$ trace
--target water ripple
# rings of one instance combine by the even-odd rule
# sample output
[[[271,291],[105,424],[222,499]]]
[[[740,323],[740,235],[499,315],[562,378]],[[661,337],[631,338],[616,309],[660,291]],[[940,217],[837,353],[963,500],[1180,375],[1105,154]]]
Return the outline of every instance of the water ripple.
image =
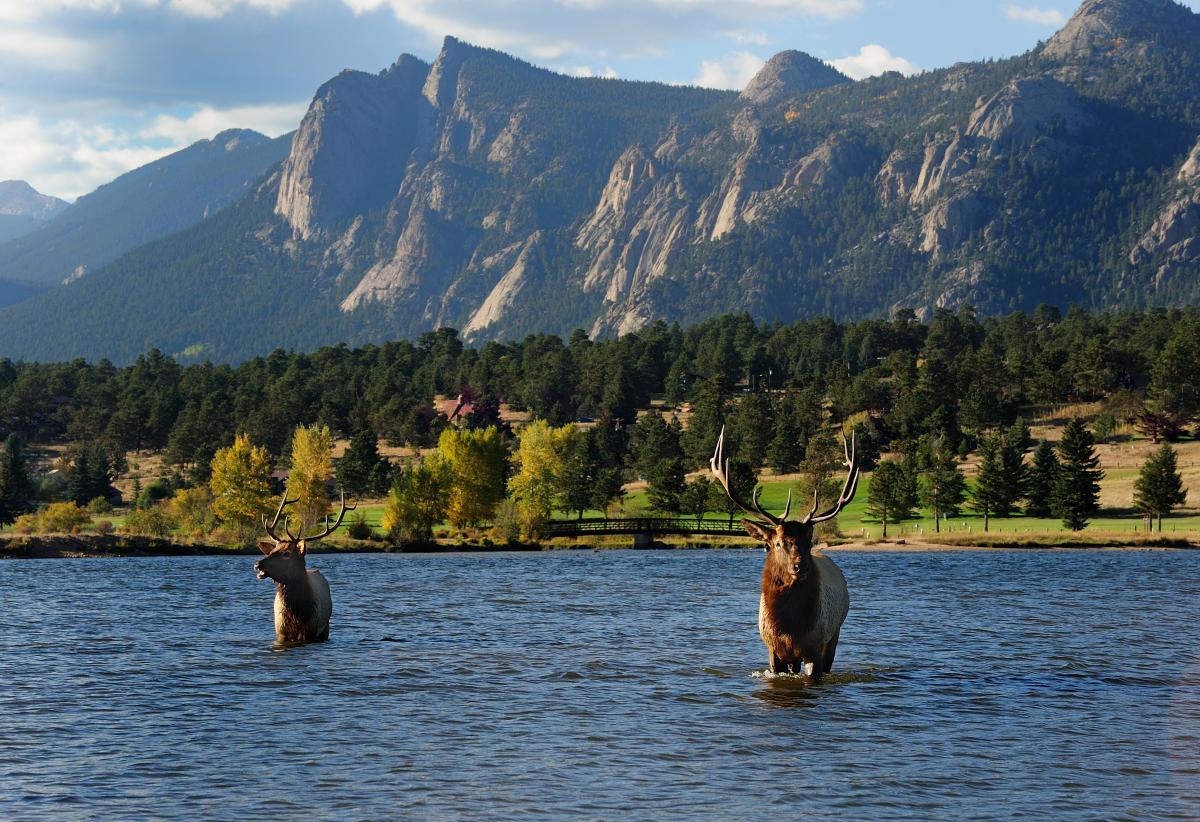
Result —
[[[753,552],[571,553],[552,555],[322,556],[313,560],[331,582],[336,607],[329,644],[286,649],[273,643],[270,587],[255,581],[247,557],[0,562],[7,628],[0,636],[0,818],[324,819],[522,817],[776,818],[780,815],[874,819],[1195,819],[1200,811],[1200,554],[1078,553],[841,554],[853,601],[833,673],[818,685],[792,675],[767,675],[756,623],[759,555]]]

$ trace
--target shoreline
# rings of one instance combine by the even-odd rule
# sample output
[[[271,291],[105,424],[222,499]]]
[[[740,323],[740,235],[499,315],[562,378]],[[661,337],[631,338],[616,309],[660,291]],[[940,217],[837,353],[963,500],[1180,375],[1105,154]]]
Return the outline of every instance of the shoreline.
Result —
[[[0,560],[205,556],[258,556],[257,549],[184,542],[161,538],[114,535],[47,535],[40,536],[0,537]],[[1197,550],[1200,546],[1187,540],[1170,537],[1120,541],[1104,537],[1065,539],[1046,536],[1042,543],[1034,539],[993,539],[955,542],[901,539],[882,541],[855,541],[817,546],[818,551],[828,553],[940,553],[1057,551],[1174,551]],[[494,553],[632,550],[672,551],[677,550],[761,550],[755,543],[699,543],[691,541],[680,544],[657,542],[652,547],[636,549],[627,544],[593,544],[556,542],[499,546],[475,544],[432,544],[395,547],[383,543],[362,541],[349,544],[334,543],[312,548],[312,555],[380,553],[415,554]]]

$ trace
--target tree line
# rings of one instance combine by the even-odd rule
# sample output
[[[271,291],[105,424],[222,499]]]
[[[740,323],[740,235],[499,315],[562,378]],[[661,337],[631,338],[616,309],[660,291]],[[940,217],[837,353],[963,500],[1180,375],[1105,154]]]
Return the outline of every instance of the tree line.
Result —
[[[470,412],[455,423],[467,431],[494,430],[519,471],[516,442],[500,416],[504,403],[556,429],[581,420],[588,432],[560,448],[576,489],[560,493],[564,510],[602,510],[628,480],[644,479],[656,509],[687,513],[718,502],[685,475],[704,466],[720,429],[727,429],[737,482],[748,483],[763,468],[804,477],[809,489],[835,493],[841,464],[837,429],[856,433],[860,458],[869,470],[883,451],[900,455],[907,468],[903,486],[942,514],[958,507],[953,461],[978,450],[982,458],[980,510],[986,517],[1007,515],[1024,492],[1036,507],[1053,499],[1041,447],[1021,477],[1005,433],[1030,406],[1085,401],[1101,403],[1092,430],[1101,441],[1128,420],[1159,441],[1190,436],[1200,411],[1200,311],[1192,309],[1094,314],[1043,307],[1031,313],[979,319],[972,310],[936,311],[927,323],[902,310],[893,319],[841,324],[823,318],[788,324],[756,323],[743,314],[720,317],[686,329],[658,322],[620,339],[593,341],[580,331],[567,338],[535,334],[519,342],[466,346],[452,328],[381,346],[332,346],[307,354],[280,351],[236,365],[182,365],[154,350],[122,369],[104,361],[39,364],[0,360],[0,434],[22,443],[67,443],[66,488],[44,488],[45,477],[31,473],[17,496],[90,504],[97,498],[113,499],[112,483],[130,451],[161,451],[171,476],[133,496],[151,502],[211,482],[216,455],[243,434],[273,462],[288,466],[296,430],[317,426],[352,442],[338,469],[338,482],[352,494],[387,495],[412,466],[397,468],[378,457],[377,440],[438,450],[449,423],[432,402],[437,394],[462,397]],[[654,398],[661,413],[645,414]],[[687,414],[685,429],[671,413]]]

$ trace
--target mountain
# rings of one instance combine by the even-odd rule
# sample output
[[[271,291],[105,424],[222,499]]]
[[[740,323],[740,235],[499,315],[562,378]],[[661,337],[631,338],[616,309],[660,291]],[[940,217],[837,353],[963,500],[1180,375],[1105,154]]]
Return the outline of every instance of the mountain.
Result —
[[[143,244],[198,223],[217,210],[242,197],[257,178],[287,155],[292,135],[271,139],[254,131],[237,129],[225,131],[121,176],[59,211],[55,218],[36,230],[0,246],[0,278],[48,287],[79,278]]]
[[[282,345],[300,347],[410,336],[447,324],[478,340],[584,328],[596,336],[628,333],[658,319],[689,321],[738,309],[768,321],[822,314],[848,319],[912,308],[920,315],[967,305],[991,314],[1049,303],[1101,309],[1196,302],[1200,292],[1200,16],[1169,0],[1088,0],[1054,38],[1024,55],[905,76],[893,73],[855,83],[798,51],[776,55],[742,93],[559,75],[449,37],[432,65],[407,55],[379,74],[345,71],[319,88],[284,161],[222,215],[135,251],[83,280],[0,312],[0,356],[131,358],[154,344],[166,351],[235,360]]]
[[[0,243],[34,230],[66,208],[68,204],[63,199],[39,193],[24,180],[0,181]]]

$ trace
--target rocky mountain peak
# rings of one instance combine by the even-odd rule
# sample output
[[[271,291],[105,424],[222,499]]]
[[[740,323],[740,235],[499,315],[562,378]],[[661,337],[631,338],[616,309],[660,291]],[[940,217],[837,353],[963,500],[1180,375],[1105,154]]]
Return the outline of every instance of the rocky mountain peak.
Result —
[[[791,97],[815,90],[850,81],[850,79],[829,65],[805,53],[794,50],[787,50],[774,55],[755,76],[741,93],[741,99],[751,104],[760,106],[783,102]]]
[[[405,54],[380,75],[346,70],[320,87],[300,125],[283,168],[275,211],[290,224],[296,236],[304,238],[367,210],[384,206],[398,190],[409,154],[414,147],[423,101],[420,95],[432,73],[427,63]]]
[[[1054,59],[1069,60],[1119,55],[1123,52],[1137,52],[1156,47],[1196,49],[1200,44],[1200,16],[1173,0],[1086,0],[1071,19],[1044,47],[1043,55]]]
[[[226,151],[232,152],[237,150],[260,146],[270,141],[268,137],[258,132],[249,129],[231,128],[218,133],[211,140],[211,144],[222,148]]]
[[[41,220],[51,219],[69,205],[62,199],[48,195],[41,194],[24,180],[0,181],[0,214],[20,216]]]

